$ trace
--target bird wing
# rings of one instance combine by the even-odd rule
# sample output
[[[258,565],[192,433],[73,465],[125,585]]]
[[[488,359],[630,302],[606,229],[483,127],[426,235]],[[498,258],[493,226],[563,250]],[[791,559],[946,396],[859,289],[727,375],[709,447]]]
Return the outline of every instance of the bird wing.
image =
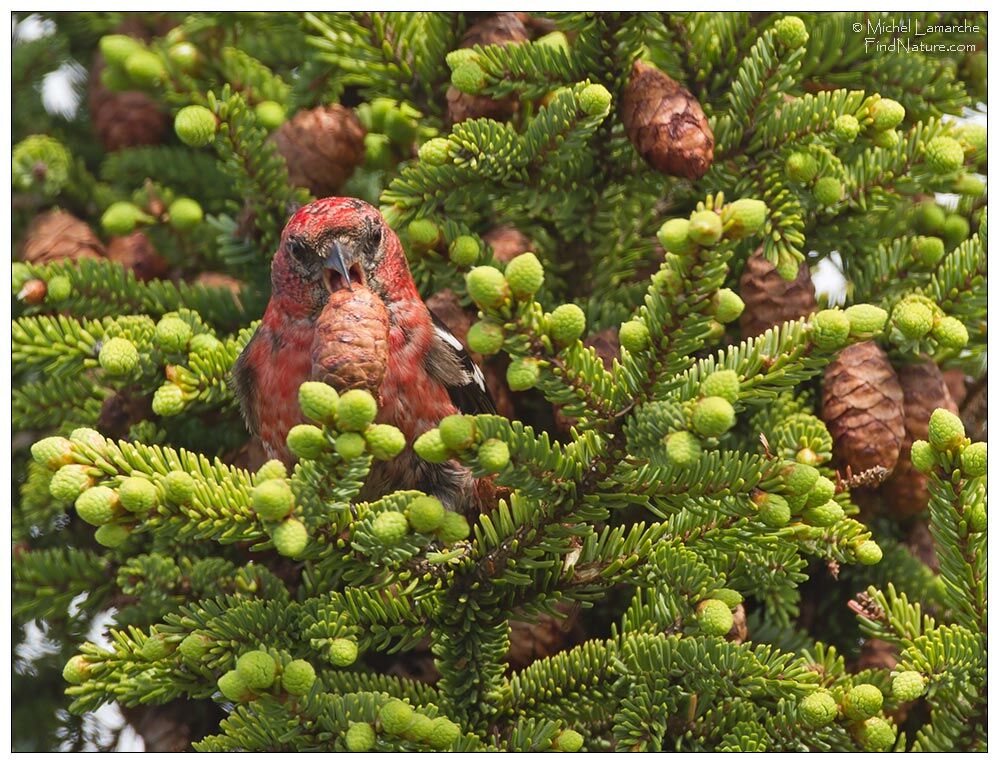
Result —
[[[238,357],[231,374],[231,384],[236,396],[245,422],[250,433],[255,436],[259,435],[259,417],[256,407],[256,397],[254,393],[256,386],[255,372],[250,361],[250,356],[256,343],[260,341],[261,327],[258,327],[253,336]]]
[[[466,414],[497,413],[495,404],[487,389],[483,373],[471,358],[461,342],[448,328],[440,318],[430,311],[430,315],[434,325],[436,341],[428,354],[426,366],[428,373],[445,386],[452,401],[459,411]]]

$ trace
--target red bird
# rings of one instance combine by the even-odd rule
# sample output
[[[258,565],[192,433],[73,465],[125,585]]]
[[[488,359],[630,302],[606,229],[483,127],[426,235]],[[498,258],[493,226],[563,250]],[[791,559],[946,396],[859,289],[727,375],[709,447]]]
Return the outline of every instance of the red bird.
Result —
[[[417,291],[398,237],[374,207],[358,199],[333,197],[316,201],[299,209],[286,225],[272,263],[272,294],[260,326],[237,360],[233,380],[243,414],[251,433],[259,437],[269,455],[290,464],[294,459],[285,442],[289,429],[304,420],[298,402],[298,388],[312,376],[316,321],[334,291],[362,284],[384,303],[389,323],[387,368],[379,390],[379,422],[395,425],[404,433],[409,444],[449,414],[496,412],[481,372],[448,328],[428,310]],[[375,462],[363,495],[370,499],[396,489],[418,489],[437,496],[451,510],[478,515],[474,478],[456,463],[430,464],[417,457],[410,447],[389,463]]]

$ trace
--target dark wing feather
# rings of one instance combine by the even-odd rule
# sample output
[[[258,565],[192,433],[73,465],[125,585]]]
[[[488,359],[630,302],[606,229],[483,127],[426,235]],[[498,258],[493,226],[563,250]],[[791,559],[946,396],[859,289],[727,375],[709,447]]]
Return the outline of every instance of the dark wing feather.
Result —
[[[240,354],[232,370],[231,377],[231,385],[236,395],[245,422],[250,433],[256,437],[259,433],[259,418],[256,408],[255,391],[256,385],[255,372],[249,361],[251,349],[256,342],[260,341],[261,335],[261,330],[259,327]]]
[[[479,368],[472,360],[460,341],[456,338],[443,321],[431,311],[430,315],[434,325],[437,341],[427,360],[428,372],[446,386],[452,401],[458,410],[467,414],[497,414],[495,404],[486,387],[484,376]]]

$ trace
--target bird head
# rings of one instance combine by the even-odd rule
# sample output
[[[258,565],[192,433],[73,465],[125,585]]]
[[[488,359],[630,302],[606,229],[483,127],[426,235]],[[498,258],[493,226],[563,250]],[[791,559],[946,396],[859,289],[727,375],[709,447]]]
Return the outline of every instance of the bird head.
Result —
[[[331,197],[315,201],[299,209],[285,226],[279,247],[272,262],[272,297],[283,301],[288,310],[305,315],[314,315],[321,311],[333,292],[363,285],[389,303],[417,294],[400,242],[375,207],[358,199],[342,197]]]

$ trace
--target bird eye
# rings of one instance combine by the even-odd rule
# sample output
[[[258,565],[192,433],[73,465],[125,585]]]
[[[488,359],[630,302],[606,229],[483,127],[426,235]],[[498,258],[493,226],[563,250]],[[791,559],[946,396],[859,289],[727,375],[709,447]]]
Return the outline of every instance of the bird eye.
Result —
[[[288,247],[291,255],[298,260],[304,260],[310,253],[310,248],[303,240],[296,238],[290,238],[288,241]]]

